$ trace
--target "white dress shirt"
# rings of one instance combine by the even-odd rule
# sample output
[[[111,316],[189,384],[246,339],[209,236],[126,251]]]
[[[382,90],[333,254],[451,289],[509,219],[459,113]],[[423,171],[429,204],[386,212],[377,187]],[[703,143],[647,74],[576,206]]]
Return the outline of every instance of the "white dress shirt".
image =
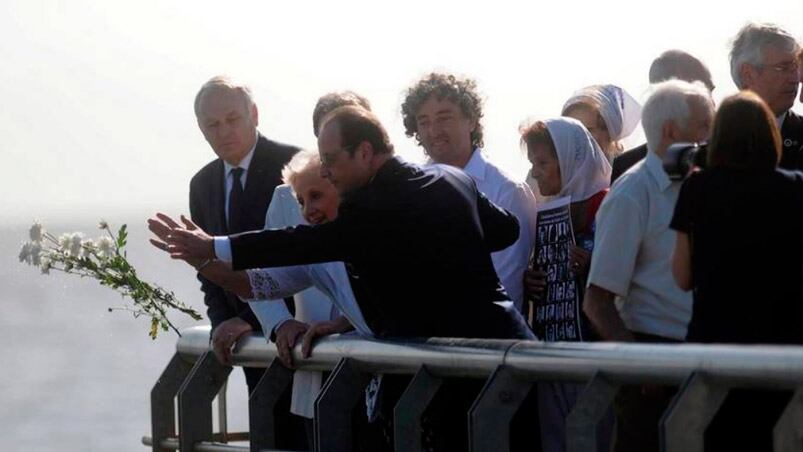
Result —
[[[536,213],[536,201],[529,187],[523,182],[515,182],[496,166],[487,160],[478,148],[473,153],[471,158],[463,169],[476,183],[479,191],[495,204],[509,211],[518,219],[520,227],[519,237],[515,243],[506,249],[492,253],[491,256],[497,275],[517,309],[521,312],[524,300],[523,274],[528,265],[534,244]]]

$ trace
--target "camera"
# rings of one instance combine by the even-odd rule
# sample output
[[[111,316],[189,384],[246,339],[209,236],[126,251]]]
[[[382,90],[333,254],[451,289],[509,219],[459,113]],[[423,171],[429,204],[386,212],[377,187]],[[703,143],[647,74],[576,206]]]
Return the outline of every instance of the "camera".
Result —
[[[689,143],[679,142],[669,146],[662,160],[663,168],[671,180],[676,181],[685,179],[694,167],[704,169],[706,166],[708,144],[704,142],[700,143]]]

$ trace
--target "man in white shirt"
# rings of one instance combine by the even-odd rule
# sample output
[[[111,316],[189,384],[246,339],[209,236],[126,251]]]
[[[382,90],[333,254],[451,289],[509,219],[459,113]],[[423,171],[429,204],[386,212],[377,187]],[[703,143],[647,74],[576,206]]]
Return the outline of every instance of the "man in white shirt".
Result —
[[[670,144],[677,142],[698,142],[706,140],[710,133],[714,107],[709,91],[703,84],[672,80],[654,85],[653,90],[641,113],[649,151],[646,158],[628,171],[615,183],[597,212],[595,246],[588,279],[588,288],[584,301],[584,311],[602,338],[611,341],[676,342],[685,340],[687,325],[691,315],[692,296],[675,285],[671,270],[671,259],[676,237],[669,227],[681,182],[670,180],[662,165],[662,158]],[[658,421],[672,395],[672,391],[625,387],[616,399],[617,427],[615,451],[641,451],[658,450]],[[614,301],[616,295],[624,301],[618,312]]]
[[[526,184],[515,182],[483,155],[482,103],[474,80],[444,73],[431,73],[420,80],[407,90],[406,97],[401,107],[406,134],[410,137],[415,137],[433,163],[450,165],[461,169],[473,179],[479,190],[493,203],[509,211],[518,218],[520,226],[519,238],[512,246],[491,255],[497,275],[517,309],[522,312],[524,304],[523,274],[528,264],[533,245],[535,224],[535,199]]]

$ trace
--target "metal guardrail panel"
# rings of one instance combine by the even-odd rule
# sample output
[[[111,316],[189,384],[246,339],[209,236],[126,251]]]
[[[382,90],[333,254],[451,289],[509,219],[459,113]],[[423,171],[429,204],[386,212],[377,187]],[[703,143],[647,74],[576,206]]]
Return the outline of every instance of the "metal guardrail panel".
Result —
[[[666,450],[702,451],[702,433],[722,402],[729,388],[803,388],[803,347],[793,346],[599,343],[547,343],[535,341],[454,339],[435,338],[427,340],[396,342],[364,339],[354,336],[335,336],[321,339],[316,345],[310,358],[302,359],[299,346],[292,352],[297,368],[305,370],[337,370],[327,382],[316,404],[316,435],[327,443],[318,450],[350,450],[350,413],[371,373],[418,374],[397,407],[397,444],[400,450],[417,450],[421,446],[407,436],[420,434],[420,415],[436,391],[441,378],[454,377],[491,378],[472,408],[469,432],[476,450],[505,450],[511,417],[534,380],[591,382],[567,420],[570,450],[593,450],[592,428],[604,413],[618,387],[624,384],[685,385],[663,418],[662,429]],[[180,435],[202,445],[210,444],[211,420],[190,407],[203,411],[230,370],[215,365],[207,354],[203,370],[197,366],[180,389]],[[177,353],[166,371],[164,392],[153,400],[154,436],[162,438],[162,445],[174,430],[165,413],[172,409],[169,379],[180,380],[188,362],[208,352],[209,326],[186,329],[177,344]],[[798,391],[774,429],[775,451],[803,450],[803,389]],[[234,353],[235,364],[264,367],[277,356],[275,347],[260,336],[250,336],[241,341]],[[273,373],[271,385],[281,385],[284,373]]]

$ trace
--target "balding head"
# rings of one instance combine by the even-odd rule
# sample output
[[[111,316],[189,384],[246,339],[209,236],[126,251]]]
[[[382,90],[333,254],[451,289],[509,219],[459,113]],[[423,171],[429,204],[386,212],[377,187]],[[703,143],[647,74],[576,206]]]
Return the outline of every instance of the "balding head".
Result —
[[[649,75],[649,82],[653,84],[673,79],[677,79],[689,82],[701,81],[712,92],[714,87],[712,80],[711,73],[702,61],[682,50],[673,49],[664,52],[654,60],[650,68]]]

